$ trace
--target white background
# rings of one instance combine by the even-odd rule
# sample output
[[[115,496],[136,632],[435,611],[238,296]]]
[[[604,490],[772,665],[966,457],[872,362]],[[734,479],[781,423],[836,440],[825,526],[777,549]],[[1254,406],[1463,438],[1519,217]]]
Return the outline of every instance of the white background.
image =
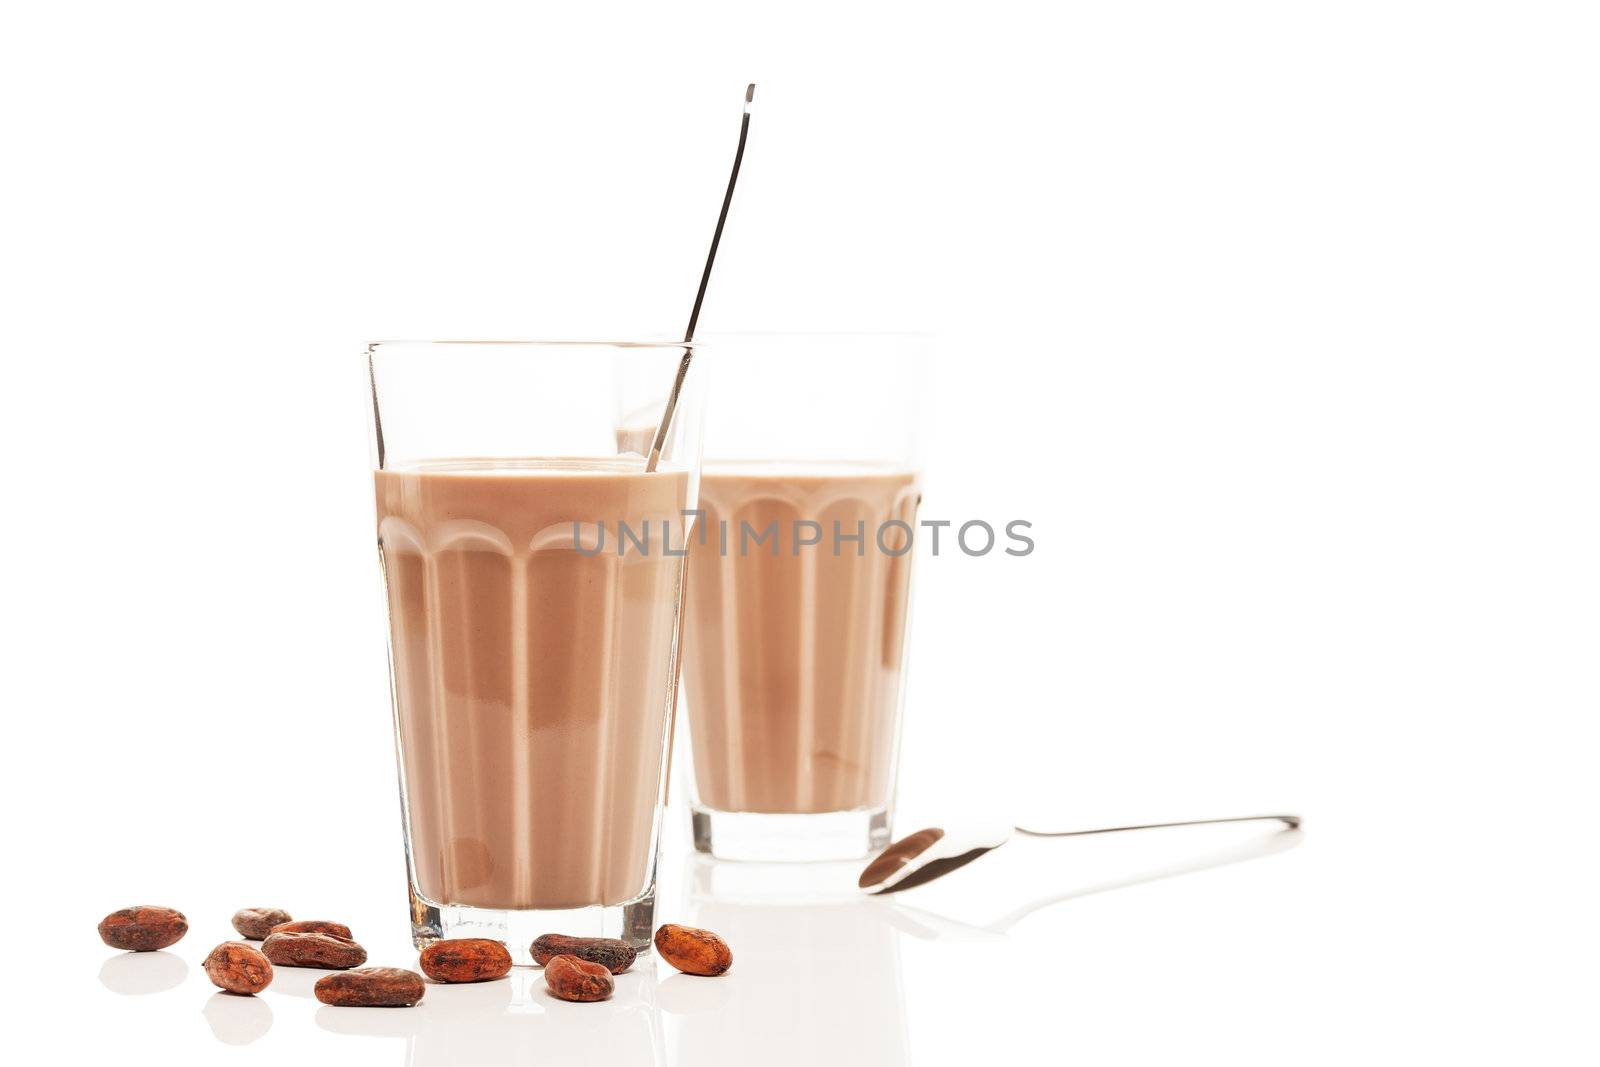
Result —
[[[983,1062],[1020,1057],[1089,1063],[1593,1062],[1598,558],[1595,284],[1600,281],[1599,36],[1592,5],[1520,2],[663,5],[572,14],[580,5],[14,3],[0,17],[0,292],[9,907],[4,1041],[37,1056],[115,1056],[119,1062],[671,1062]],[[662,872],[668,907],[726,925],[745,961],[720,985],[641,977],[627,1004],[576,1015],[479,991],[482,1019],[439,998],[352,1038],[298,997],[216,1003],[197,966],[235,907],[266,903],[357,922],[382,962],[408,962],[358,353],[373,337],[673,335],[685,318],[728,163],[744,82],[760,83],[754,134],[702,329],[914,329],[940,334],[925,514],[1035,522],[1033,557],[921,560],[905,738],[900,829],[985,811],[1068,824],[1293,808],[1309,818],[1299,848],[1237,865],[1057,903],[998,940],[940,936],[895,910],[691,907],[695,877],[676,806]],[[100,915],[132,902],[172,903],[190,914],[186,976],[130,970],[93,937]],[[1197,842],[1168,836],[1147,856],[1086,847],[994,890],[1038,897],[1189,860]],[[975,869],[945,917],[970,925],[1008,910]]]

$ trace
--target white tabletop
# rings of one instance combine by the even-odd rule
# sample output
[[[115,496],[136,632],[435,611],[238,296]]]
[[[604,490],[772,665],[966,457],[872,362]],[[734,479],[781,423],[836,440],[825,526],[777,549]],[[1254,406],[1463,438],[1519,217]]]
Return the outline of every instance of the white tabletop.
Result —
[[[168,952],[119,954],[97,943],[87,921],[68,940],[69,958],[53,960],[67,987],[10,1003],[33,1033],[78,1056],[128,1063],[532,1064],[893,1064],[1030,1060],[1095,1063],[1217,1062],[1261,1064],[1338,1062],[1385,1043],[1382,1063],[1477,1047],[1570,1052],[1556,1032],[1518,1026],[1514,998],[1500,1001],[1504,1014],[1476,1010],[1506,971],[1450,963],[1471,942],[1413,909],[1404,885],[1374,882],[1372,869],[1338,869],[1351,856],[1338,825],[1294,833],[1246,826],[1043,843],[1016,841],[945,880],[889,898],[862,898],[852,887],[856,864],[789,866],[721,863],[692,852],[674,819],[662,865],[661,920],[701,925],[723,934],[734,950],[735,966],[721,979],[679,975],[653,955],[642,959],[606,1004],[568,1004],[547,996],[539,970],[517,969],[508,980],[469,986],[432,986],[415,1009],[333,1009],[311,997],[319,971],[278,968],[272,987],[255,999],[218,994],[198,966],[211,945],[230,936],[226,921],[237,901],[186,902],[192,932]],[[375,964],[416,966],[401,909],[347,916]],[[1506,947],[1479,941],[1467,958]]]

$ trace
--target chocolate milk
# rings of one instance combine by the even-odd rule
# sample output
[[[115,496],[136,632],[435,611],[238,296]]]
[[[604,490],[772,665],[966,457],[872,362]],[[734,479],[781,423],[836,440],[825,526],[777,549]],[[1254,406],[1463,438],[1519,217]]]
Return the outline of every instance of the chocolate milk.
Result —
[[[640,895],[650,876],[675,682],[677,612],[684,560],[661,552],[661,522],[672,526],[674,548],[682,550],[688,476],[680,470],[645,474],[639,459],[606,460],[453,460],[375,472],[379,534],[389,604],[391,659],[404,803],[414,887],[430,903],[500,909],[563,909],[624,903]],[[650,520],[650,550],[617,552],[617,522],[638,530]],[[607,529],[603,549],[592,551],[601,522]],[[573,522],[582,522],[583,538],[575,543]]]
[[[881,524],[895,518],[914,528],[919,495],[912,472],[852,464],[707,464],[700,481],[701,533],[692,539],[685,655],[687,696],[699,805],[722,812],[815,813],[885,808],[892,792],[911,553],[895,556],[880,550],[874,538]],[[776,521],[779,542],[740,543],[743,522],[757,534]],[[796,519],[820,523],[822,543],[795,548],[795,542],[816,535],[810,527],[794,537]],[[893,552],[906,547],[906,533],[889,527],[883,542]],[[834,521],[845,536],[864,530],[864,545],[845,540],[834,554]]]

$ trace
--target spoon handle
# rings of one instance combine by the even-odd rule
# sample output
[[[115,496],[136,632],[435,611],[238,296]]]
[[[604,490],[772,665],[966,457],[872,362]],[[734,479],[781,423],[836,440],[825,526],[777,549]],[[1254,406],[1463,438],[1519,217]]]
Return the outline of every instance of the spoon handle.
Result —
[[[1292,814],[1278,814],[1216,819],[1209,819],[1111,827],[1086,830],[1051,832],[1032,830],[1020,826],[1015,828],[1017,833],[1034,837],[1071,837],[1140,830],[1259,821],[1278,821],[1284,823],[1288,829],[1298,829],[1302,822],[1301,816]]]

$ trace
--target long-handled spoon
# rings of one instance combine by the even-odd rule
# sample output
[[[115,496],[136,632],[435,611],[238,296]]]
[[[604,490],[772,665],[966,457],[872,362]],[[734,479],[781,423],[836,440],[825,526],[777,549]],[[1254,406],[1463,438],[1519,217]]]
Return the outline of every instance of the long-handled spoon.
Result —
[[[689,320],[685,332],[685,348],[646,460],[645,472],[653,472],[657,469],[683,385],[693,357],[693,349],[689,345],[694,336],[741,167],[747,142],[755,83],[747,86],[736,153]]]
[[[1004,844],[1016,834],[1038,838],[1065,838],[1139,830],[1258,821],[1277,821],[1293,831],[1301,826],[1299,815],[1279,814],[1134,825],[1072,831],[1046,832],[999,824],[971,824],[948,830],[938,827],[930,827],[906,836],[891,844],[867,865],[858,879],[858,886],[865,892],[874,894],[898,891],[924,884],[960,868]]]

